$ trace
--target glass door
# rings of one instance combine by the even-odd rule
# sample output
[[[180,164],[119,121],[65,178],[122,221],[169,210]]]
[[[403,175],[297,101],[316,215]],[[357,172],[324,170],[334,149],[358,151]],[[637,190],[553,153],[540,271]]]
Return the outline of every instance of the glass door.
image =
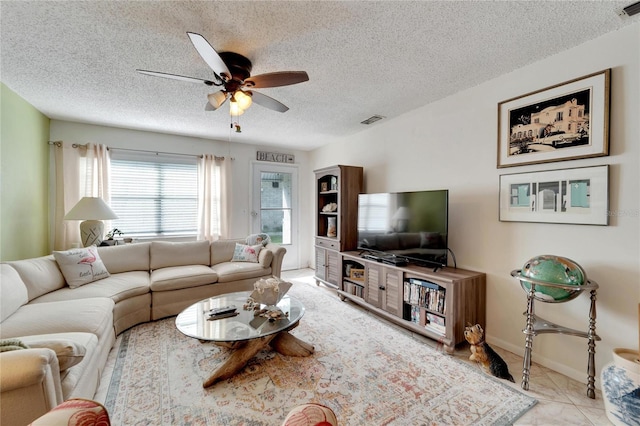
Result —
[[[298,238],[298,189],[297,166],[255,162],[253,165],[251,227],[252,233],[267,233],[273,242],[284,246],[287,251],[285,255],[282,267],[283,270],[297,269],[299,265]]]

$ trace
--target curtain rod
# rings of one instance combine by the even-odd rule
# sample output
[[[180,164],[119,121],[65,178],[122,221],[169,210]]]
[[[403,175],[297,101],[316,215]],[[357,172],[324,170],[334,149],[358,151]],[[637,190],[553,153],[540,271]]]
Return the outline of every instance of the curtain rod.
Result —
[[[121,148],[115,148],[107,147],[107,150],[117,150],[137,152],[152,153],[157,155],[159,154],[172,155],[193,157],[202,158],[204,155],[188,154],[176,153],[157,151],[144,150]],[[57,147],[62,147],[63,141],[48,141],[48,145],[54,145]],[[74,148],[87,148],[88,144],[83,145],[74,143],[72,146]],[[223,156],[215,156],[215,158],[220,160],[224,160],[226,158]],[[231,160],[235,160],[235,158],[231,157]]]
[[[203,155],[175,153],[158,151],[144,150],[135,149],[119,148],[110,148],[109,146],[108,150],[119,150],[136,152],[153,153],[157,155],[160,154],[172,155],[185,156],[201,158],[203,157]],[[215,156],[216,159],[224,160],[226,158],[223,156]],[[236,160],[232,156],[231,160]]]
[[[189,154],[175,153],[158,151],[144,150],[135,149],[119,148],[113,148],[109,147],[106,149],[116,151],[118,150],[136,152],[152,153],[157,155],[161,154],[170,155],[184,156],[202,158],[203,156],[204,155]]]
[[[49,146],[50,145],[54,145],[57,147],[62,147],[63,142],[61,141],[48,141]],[[71,146],[74,148],[87,148],[88,144],[79,144],[73,143]]]

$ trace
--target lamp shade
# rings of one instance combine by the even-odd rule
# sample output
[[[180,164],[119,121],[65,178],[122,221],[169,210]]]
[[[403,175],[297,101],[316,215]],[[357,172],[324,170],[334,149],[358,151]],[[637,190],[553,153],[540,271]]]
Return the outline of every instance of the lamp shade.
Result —
[[[108,205],[99,197],[83,197],[64,217],[65,220],[105,220],[118,219],[118,217]]]
[[[252,102],[252,98],[246,93],[240,90],[237,90],[234,94],[235,101],[238,103],[238,107],[243,110],[247,109],[251,106]]]

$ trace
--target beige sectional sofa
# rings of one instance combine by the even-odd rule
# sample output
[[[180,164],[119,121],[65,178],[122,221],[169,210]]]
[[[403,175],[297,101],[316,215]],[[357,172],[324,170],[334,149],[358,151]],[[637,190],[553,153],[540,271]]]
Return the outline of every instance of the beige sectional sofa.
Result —
[[[109,353],[118,334],[134,325],[175,315],[191,304],[208,297],[231,292],[253,289],[253,284],[261,277],[280,276],[285,248],[270,242],[259,251],[257,262],[232,261],[237,244],[244,244],[244,240],[221,240],[210,243],[206,241],[176,243],[166,242],[149,242],[97,248],[98,254],[110,276],[75,288],[69,287],[54,255],[0,264],[0,338],[4,344],[15,338],[30,348],[0,352],[1,424],[25,425],[70,397],[93,398]]]

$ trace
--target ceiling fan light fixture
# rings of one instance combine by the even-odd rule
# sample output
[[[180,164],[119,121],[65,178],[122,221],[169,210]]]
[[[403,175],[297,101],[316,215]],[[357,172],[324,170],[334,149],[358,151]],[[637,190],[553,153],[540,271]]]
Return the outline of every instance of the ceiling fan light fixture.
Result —
[[[235,101],[242,110],[246,110],[250,107],[252,103],[252,99],[250,95],[240,90],[237,90],[234,94]]]
[[[230,115],[234,116],[238,116],[243,114],[245,110],[240,107],[238,102],[236,101],[234,97],[231,98],[230,107]]]
[[[226,99],[226,93],[222,91],[217,91],[217,92],[209,94],[208,97],[209,104],[215,109],[219,108],[224,102]]]

